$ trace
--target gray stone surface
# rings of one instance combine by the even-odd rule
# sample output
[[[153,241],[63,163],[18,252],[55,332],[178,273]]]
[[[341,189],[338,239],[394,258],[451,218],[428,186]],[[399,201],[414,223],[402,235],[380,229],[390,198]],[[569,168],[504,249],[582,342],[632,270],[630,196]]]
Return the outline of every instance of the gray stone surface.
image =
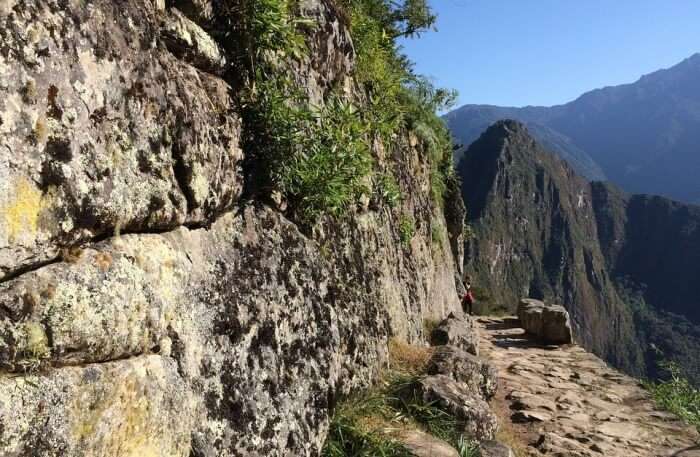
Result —
[[[427,365],[427,373],[431,375],[441,374],[448,376],[461,383],[467,386],[474,394],[482,397],[486,400],[492,398],[496,391],[498,383],[497,376],[494,368],[485,360],[477,357],[455,346],[437,346]]]
[[[105,457],[124,456],[163,457],[190,457],[191,430],[195,427],[194,419],[195,401],[178,372],[177,363],[172,359],[155,355],[144,355],[123,361],[64,368],[44,374],[0,378],[0,453],[4,456],[33,456],[52,457],[75,456]]]
[[[452,312],[444,319],[439,324],[431,333],[430,338],[430,344],[434,346],[447,345],[455,346],[460,348],[471,354],[478,356],[478,346],[479,342],[475,330],[475,324],[473,318],[460,312]]]
[[[44,0],[27,4],[0,19],[0,39],[11,51],[0,56],[0,215],[0,278],[59,257],[61,247],[121,231],[165,230],[183,224],[200,224],[234,205],[243,187],[240,167],[242,152],[238,146],[240,121],[231,108],[230,88],[226,82],[172,55],[159,38],[160,14],[147,0],[131,0],[119,3],[103,0],[89,3]]]
[[[533,345],[522,329],[512,325],[516,320],[509,318],[481,318],[480,323],[481,345],[483,353],[497,369],[500,383],[498,394],[492,401],[502,421],[510,421],[504,425],[517,448],[519,455],[547,457],[562,457],[625,456],[634,457],[691,455],[699,436],[696,430],[672,414],[660,410],[638,381],[611,368],[599,358],[575,345],[548,347]]]
[[[477,395],[470,391],[466,385],[460,383],[445,375],[433,375],[420,380],[418,384],[418,391],[424,401],[430,403],[434,403],[452,415],[460,422],[464,432],[469,438],[480,440],[493,439],[498,428],[497,419],[490,409],[488,404]]]
[[[516,457],[511,448],[497,441],[491,440],[480,442],[480,457]]]
[[[427,433],[417,430],[402,432],[398,438],[399,442],[405,446],[411,453],[414,457],[459,457],[458,451],[444,441],[437,438]]]
[[[98,0],[90,2],[43,0],[0,4],[0,38],[8,51],[0,54],[0,456],[151,457],[317,456],[325,439],[331,406],[351,390],[367,387],[386,364],[388,338],[419,342],[425,319],[437,319],[458,308],[448,224],[429,196],[431,163],[410,138],[396,138],[396,152],[375,151],[377,166],[396,170],[403,198],[400,208],[359,209],[344,220],[324,219],[305,234],[282,214],[257,201],[240,201],[244,185],[243,159],[253,151],[242,150],[235,88],[228,83],[230,51],[211,30],[229,15],[218,1]],[[304,0],[299,11],[312,22],[304,27],[312,57],[296,63],[296,77],[316,100],[332,85],[353,87],[348,77],[355,55],[348,32],[329,1]],[[404,213],[415,217],[417,230],[409,246],[401,244],[397,220]],[[443,233],[440,243],[433,242],[430,229],[435,223]]]

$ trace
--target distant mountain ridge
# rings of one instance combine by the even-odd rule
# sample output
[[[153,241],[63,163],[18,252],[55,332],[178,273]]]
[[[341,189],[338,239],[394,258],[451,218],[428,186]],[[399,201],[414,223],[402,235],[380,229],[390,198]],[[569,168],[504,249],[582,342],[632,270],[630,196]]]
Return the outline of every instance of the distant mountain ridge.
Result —
[[[629,192],[661,195],[685,202],[700,203],[700,181],[696,178],[700,170],[700,52],[674,66],[643,76],[634,83],[597,89],[586,93],[570,103],[549,107],[531,106],[519,108],[484,105],[465,105],[443,116],[454,135],[461,144],[469,145],[490,125],[500,119],[515,119],[525,123],[539,142],[566,160],[580,174],[591,180],[610,180]]]
[[[565,162],[540,146],[521,123],[508,120],[498,122],[488,129],[468,148],[459,164],[463,196],[469,209],[468,217],[474,236],[466,245],[465,269],[472,275],[483,313],[500,308],[512,312],[521,297],[526,296],[560,302],[568,308],[580,343],[613,364],[636,376],[655,376],[660,350],[664,357],[678,361],[700,385],[700,376],[700,308],[700,206],[679,203],[660,197],[628,194],[610,183],[586,181]]]

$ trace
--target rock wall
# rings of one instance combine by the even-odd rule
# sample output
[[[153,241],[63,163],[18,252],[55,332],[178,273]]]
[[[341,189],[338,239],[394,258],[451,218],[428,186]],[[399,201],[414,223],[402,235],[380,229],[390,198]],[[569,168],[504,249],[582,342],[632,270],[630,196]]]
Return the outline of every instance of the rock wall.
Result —
[[[307,235],[279,211],[253,199],[240,199],[250,170],[241,170],[248,152],[240,143],[241,124],[229,51],[206,28],[223,13],[220,2],[137,0],[113,1],[11,0],[0,7],[0,369],[0,454],[56,456],[194,456],[317,455],[324,440],[329,412],[340,395],[371,383],[386,361],[388,338],[421,339],[424,319],[442,317],[458,307],[452,246],[459,246],[459,213],[448,221],[430,196],[430,166],[416,139],[399,138],[392,154],[375,159],[395,171],[403,198],[399,207],[361,207],[345,219],[324,219]],[[308,32],[314,58],[299,64],[297,75],[313,95],[339,80],[346,80],[354,56],[351,40],[330,2],[303,1],[302,13],[315,20]],[[399,218],[409,214],[416,222],[416,233],[408,244],[400,241]]]

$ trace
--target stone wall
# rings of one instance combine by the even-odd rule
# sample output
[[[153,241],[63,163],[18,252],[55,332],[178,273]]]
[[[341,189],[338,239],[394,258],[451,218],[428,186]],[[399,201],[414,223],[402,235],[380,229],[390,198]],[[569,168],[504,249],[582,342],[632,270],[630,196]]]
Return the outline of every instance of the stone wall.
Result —
[[[0,7],[0,259],[0,455],[85,456],[193,456],[318,455],[325,437],[330,409],[341,395],[372,382],[386,362],[388,338],[421,339],[424,319],[442,317],[458,306],[452,246],[458,246],[460,219],[447,221],[430,196],[430,167],[416,140],[398,138],[396,153],[376,160],[396,170],[403,197],[400,207],[365,207],[340,220],[324,219],[307,235],[278,211],[255,200],[240,200],[246,182],[241,166],[248,152],[240,145],[240,122],[227,51],[205,29],[217,12],[217,2],[175,2],[185,13],[156,1],[11,0]],[[314,58],[299,64],[298,76],[314,94],[346,75],[354,57],[351,41],[330,3],[306,0],[301,11],[317,21],[309,36]],[[399,216],[408,215],[416,221],[416,234],[408,244],[399,240]]]

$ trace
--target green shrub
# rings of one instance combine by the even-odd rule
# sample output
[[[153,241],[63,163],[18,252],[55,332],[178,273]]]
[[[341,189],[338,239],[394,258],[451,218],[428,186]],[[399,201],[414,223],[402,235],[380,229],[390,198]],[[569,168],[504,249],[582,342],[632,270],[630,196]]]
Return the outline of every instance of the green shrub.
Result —
[[[400,51],[394,39],[398,36],[413,36],[432,26],[435,19],[424,0],[410,0],[402,3],[383,0],[345,0],[341,3],[350,11],[352,33],[357,54],[357,60],[354,76],[367,95],[368,103],[365,115],[373,133],[383,140],[386,146],[391,144],[393,135],[402,129],[413,131],[421,141],[430,161],[431,169],[430,178],[432,195],[437,204],[441,205],[445,194],[446,182],[454,172],[452,161],[452,141],[448,130],[436,112],[445,110],[456,101],[456,92],[437,88],[427,79],[413,72],[412,64]]]
[[[475,235],[474,231],[471,225],[467,223],[465,223],[463,228],[463,232],[464,240],[467,241],[472,239]]]
[[[437,328],[441,321],[440,319],[426,318],[423,321],[423,328],[424,334],[427,339],[429,339],[431,334],[435,328]]]
[[[251,91],[256,91],[256,82],[261,81],[261,74],[268,76],[278,73],[277,63],[289,58],[300,58],[308,51],[304,37],[297,29],[307,21],[295,16],[294,12],[297,6],[297,0],[249,0],[243,1],[223,0],[219,7],[230,10],[226,14],[222,14],[216,19],[226,21],[217,27],[222,31],[219,38],[226,44],[230,55],[234,56],[237,69],[243,73],[242,79]]]
[[[433,243],[437,245],[441,245],[444,240],[442,226],[436,223],[432,223],[434,224],[431,227],[431,239]]]
[[[700,433],[700,390],[694,387],[687,378],[682,375],[680,367],[676,364],[671,362],[664,365],[668,375],[668,379],[660,382],[646,382],[645,385],[652,394],[657,403],[663,408],[674,413],[695,427]]]
[[[295,211],[305,220],[312,221],[322,214],[340,215],[362,196],[370,193],[367,179],[372,170],[372,159],[366,140],[366,125],[361,122],[354,107],[333,95],[321,109],[309,116],[302,117],[301,128],[297,137],[295,147],[300,148],[282,166],[282,188],[288,195]]]
[[[378,200],[383,202],[392,208],[396,207],[401,201],[400,189],[393,175],[389,172],[376,175],[375,174],[374,183],[375,194]]]
[[[404,246],[409,246],[410,242],[415,234],[415,222],[413,218],[406,215],[402,215],[399,221],[399,233],[401,241]]]
[[[227,0],[222,3],[236,9],[230,15],[239,19],[224,25],[227,48],[236,58],[245,94],[242,98],[243,140],[246,151],[246,169],[254,171],[247,178],[249,193],[280,191],[287,202],[291,217],[302,223],[312,224],[322,215],[340,216],[355,205],[362,196],[375,191],[388,206],[395,206],[400,200],[399,189],[392,177],[381,175],[373,180],[372,148],[378,138],[386,148],[391,148],[401,130],[413,130],[421,142],[430,162],[430,178],[433,197],[439,205],[444,198],[445,182],[453,172],[451,156],[451,140],[446,128],[436,113],[455,99],[452,92],[434,88],[427,79],[415,75],[410,62],[399,50],[396,40],[398,36],[414,36],[431,27],[435,20],[425,0],[390,1],[386,0],[343,0],[342,4],[349,13],[350,25],[356,52],[355,78],[362,90],[360,110],[347,101],[347,97],[331,91],[319,106],[312,106],[306,94],[297,89],[292,77],[293,61],[303,58],[308,51],[301,29],[308,24],[308,20],[296,16],[297,0],[260,0],[241,2]]]
[[[372,170],[372,159],[367,140],[367,126],[361,119],[355,107],[334,95],[330,95],[322,107],[311,107],[306,97],[293,88],[291,82],[281,77],[259,82],[256,102],[249,105],[244,112],[244,118],[250,134],[245,137],[252,158],[257,164],[256,189],[279,189],[289,203],[290,211],[299,221],[312,223],[322,214],[339,215],[351,207],[362,195],[371,193],[367,182]]]

